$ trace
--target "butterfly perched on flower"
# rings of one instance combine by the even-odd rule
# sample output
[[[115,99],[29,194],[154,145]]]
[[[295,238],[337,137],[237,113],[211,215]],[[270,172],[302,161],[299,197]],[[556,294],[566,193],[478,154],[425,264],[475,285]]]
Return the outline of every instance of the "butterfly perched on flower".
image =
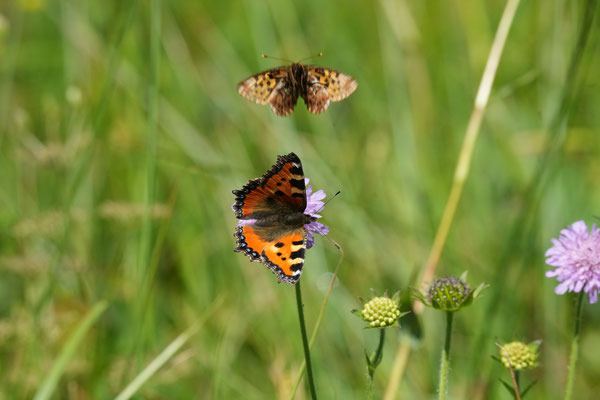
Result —
[[[314,245],[314,232],[325,236],[329,231],[328,227],[316,221],[322,216],[316,214],[324,207],[322,201],[326,196],[322,189],[312,194],[312,186],[305,187],[309,180],[304,177],[301,161],[296,154],[291,153],[283,156],[279,156],[275,165],[261,177],[250,181],[240,190],[231,191],[236,197],[232,208],[239,221],[234,234],[237,244],[234,251],[244,253],[253,261],[262,262],[276,274],[279,282],[294,284],[299,280],[302,273],[306,249]]]
[[[328,107],[331,101],[340,101],[354,92],[357,87],[357,83],[350,75],[331,69],[314,65],[305,65],[299,62],[294,62],[290,65],[278,67],[261,72],[246,79],[239,83],[237,87],[238,93],[257,104],[269,104],[273,112],[280,116],[286,116],[292,112],[297,102],[298,97],[302,97],[309,111],[315,114],[323,113]]]

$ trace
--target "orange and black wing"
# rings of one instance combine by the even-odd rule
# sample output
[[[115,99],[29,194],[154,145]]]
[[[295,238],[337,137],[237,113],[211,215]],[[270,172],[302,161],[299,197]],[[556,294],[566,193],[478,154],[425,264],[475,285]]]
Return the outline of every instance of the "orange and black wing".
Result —
[[[272,237],[272,232],[271,230],[251,225],[239,225],[236,230],[235,235],[237,241],[236,252],[242,252],[248,256],[253,261],[263,262],[277,276],[278,282],[283,282],[294,284],[298,281],[302,273],[306,247],[306,233],[304,228],[300,228],[286,233],[279,237]]]
[[[322,113],[328,108],[330,101],[339,101],[347,97],[355,91],[357,87],[357,83],[350,75],[334,70],[319,66],[305,66],[306,80],[306,92],[302,95],[308,109],[315,114]]]
[[[283,156],[279,156],[275,165],[261,177],[250,181],[240,190],[234,190],[235,202],[232,207],[240,222],[234,233],[237,243],[235,251],[244,253],[253,261],[261,262],[271,269],[277,276],[279,282],[296,283],[301,275],[306,247],[306,230],[302,227],[288,227],[277,218],[282,214],[304,212],[306,205],[305,181],[301,162],[297,155],[291,153]]]
[[[261,72],[246,79],[239,83],[237,87],[238,93],[251,101],[261,105],[269,104],[274,113],[281,116],[286,116],[292,112],[297,102],[298,94],[295,90],[291,80],[290,71],[289,66],[282,66],[276,68]]]
[[[292,153],[279,157],[275,165],[261,177],[250,181],[240,190],[234,190],[235,202],[232,207],[238,219],[247,220],[259,219],[276,212],[281,204],[295,211],[303,212],[306,207],[305,181],[301,162],[296,154]]]

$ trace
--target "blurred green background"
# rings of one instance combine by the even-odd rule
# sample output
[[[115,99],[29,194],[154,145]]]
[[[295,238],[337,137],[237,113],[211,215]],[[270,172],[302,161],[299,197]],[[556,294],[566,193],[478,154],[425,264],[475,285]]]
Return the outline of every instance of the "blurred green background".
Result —
[[[73,333],[96,304],[107,305],[65,364],[53,396],[62,399],[102,399],[114,397],[178,335],[198,322],[201,329],[137,392],[140,399],[287,399],[303,357],[292,285],[280,284],[266,267],[234,252],[233,190],[270,169],[278,154],[297,152],[315,189],[342,193],[321,212],[333,238],[344,248],[345,258],[312,353],[317,389],[323,399],[364,398],[366,382],[363,349],[374,350],[377,335],[349,312],[374,288],[379,295],[417,284],[447,200],[468,117],[505,2],[501,1],[317,0],[163,1],[160,8],[160,43],[152,42],[151,2],[19,0],[0,3],[0,399],[31,399],[71,342]],[[592,224],[600,213],[600,35],[596,19],[572,81],[566,79],[587,1],[535,0],[520,3],[501,61],[469,175],[437,273],[444,276],[468,271],[471,284],[490,283],[482,299],[456,317],[450,392],[455,399],[510,399],[497,378],[509,379],[507,371],[489,357],[497,353],[494,341],[542,339],[540,367],[523,375],[523,383],[539,380],[527,399],[562,399],[572,330],[573,297],[554,295],[555,282],[545,278],[544,252],[561,229],[581,218]],[[251,74],[279,65],[279,61],[259,59],[261,53],[297,60],[322,51],[324,56],[313,62],[351,74],[359,83],[356,93],[319,116],[308,113],[301,99],[292,115],[283,119],[237,95],[236,84]],[[397,399],[435,399],[444,318],[428,308],[422,315],[423,340],[413,347]],[[340,253],[321,237],[307,255],[302,279],[307,323],[310,332]],[[600,316],[597,305],[585,305],[581,356],[575,390],[576,399],[596,399],[600,388]],[[396,352],[404,336],[399,329],[388,335],[383,362],[376,373],[376,398],[381,396],[388,382]],[[573,93],[570,114],[559,105],[565,94]],[[159,65],[158,97],[152,89],[152,70]],[[159,64],[151,56],[153,43],[159,45]],[[154,109],[158,110],[156,131],[152,125]],[[303,385],[296,398],[309,397]]]

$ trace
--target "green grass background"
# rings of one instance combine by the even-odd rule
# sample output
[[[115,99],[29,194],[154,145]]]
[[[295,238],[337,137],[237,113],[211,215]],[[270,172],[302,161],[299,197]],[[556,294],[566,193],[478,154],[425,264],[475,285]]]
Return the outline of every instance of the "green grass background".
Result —
[[[344,248],[345,258],[312,354],[317,390],[323,399],[365,398],[366,377],[363,349],[375,350],[377,335],[350,313],[371,290],[392,292],[414,285],[424,265],[445,204],[475,94],[504,5],[504,1],[310,0],[296,2],[275,0],[163,1],[160,8],[160,43],[152,41],[151,2],[18,0],[0,3],[0,399],[28,399],[35,394],[88,311],[104,300],[108,306],[70,357],[54,391],[54,399],[101,399],[114,397],[178,335],[200,320],[200,331],[139,390],[138,399],[244,399],[287,398],[303,357],[292,286],[278,283],[266,268],[234,252],[232,191],[265,172],[281,153],[297,152],[314,187],[341,193],[322,213],[332,238]],[[450,389],[452,399],[509,399],[497,379],[509,373],[489,357],[497,353],[494,341],[542,339],[540,367],[522,375],[524,383],[539,380],[526,399],[561,399],[564,391],[572,326],[573,297],[553,294],[556,282],[545,278],[544,252],[560,229],[581,218],[592,224],[600,213],[600,36],[596,17],[574,81],[566,80],[586,1],[522,1],[509,35],[474,154],[472,166],[437,273],[443,277],[468,270],[470,283],[489,282],[483,298],[456,317]],[[296,59],[323,51],[325,55],[314,62],[346,72],[358,80],[358,91],[320,116],[309,114],[301,100],[291,116],[283,119],[237,95],[236,84],[247,76],[280,63],[259,58],[261,53]],[[444,318],[435,311],[423,311],[423,340],[413,348],[397,399],[435,399]],[[600,388],[600,316],[597,305],[586,304],[575,399],[597,399]],[[308,252],[302,280],[309,333],[340,254],[329,242],[318,237],[316,246]],[[402,335],[399,329],[387,335],[384,357],[375,377],[376,397],[382,396]],[[158,97],[152,89],[152,43],[160,45]],[[558,107],[565,91],[574,93],[570,113]],[[304,385],[296,398],[308,398]],[[158,108],[156,129],[151,113]]]

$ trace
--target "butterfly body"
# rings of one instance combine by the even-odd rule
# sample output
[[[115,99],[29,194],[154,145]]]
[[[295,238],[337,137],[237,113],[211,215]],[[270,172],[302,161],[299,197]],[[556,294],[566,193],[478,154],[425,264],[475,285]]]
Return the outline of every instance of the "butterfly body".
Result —
[[[237,244],[234,251],[244,253],[253,261],[262,262],[276,274],[279,282],[296,283],[302,274],[307,238],[307,233],[304,225],[317,221],[315,217],[304,214],[307,203],[304,177],[300,160],[293,152],[285,156],[279,156],[276,164],[260,178],[251,180],[240,190],[234,190],[235,202],[232,207],[239,221],[234,234]]]
[[[281,116],[286,116],[292,112],[297,102],[298,97],[302,97],[308,109],[315,114],[321,113],[327,109],[331,101],[340,101],[353,93],[357,86],[357,82],[350,76],[338,71],[319,66],[302,64],[298,62],[287,66],[282,66],[261,72],[246,79],[238,84],[237,90],[241,95],[258,104],[269,104],[274,113]]]
[[[257,219],[253,224],[255,231],[260,238],[268,242],[272,241],[279,237],[283,236],[298,230],[303,229],[303,226],[317,220],[316,218],[306,215],[302,212],[289,208],[283,207],[279,204],[271,204],[272,211],[268,211],[256,212],[252,215],[252,219]],[[267,199],[268,202],[276,203],[271,199]]]

